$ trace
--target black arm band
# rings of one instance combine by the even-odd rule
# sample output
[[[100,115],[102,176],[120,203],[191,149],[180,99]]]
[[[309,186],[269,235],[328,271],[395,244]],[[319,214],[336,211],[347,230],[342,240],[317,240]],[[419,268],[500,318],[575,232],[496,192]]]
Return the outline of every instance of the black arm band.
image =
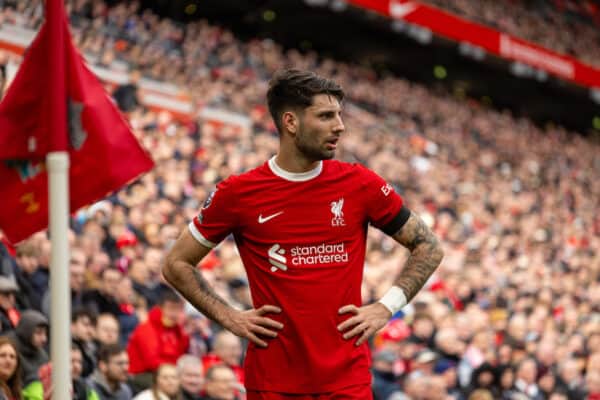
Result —
[[[401,209],[395,217],[391,221],[381,228],[382,231],[388,235],[391,236],[395,234],[402,228],[409,218],[411,213],[409,209],[403,205]]]

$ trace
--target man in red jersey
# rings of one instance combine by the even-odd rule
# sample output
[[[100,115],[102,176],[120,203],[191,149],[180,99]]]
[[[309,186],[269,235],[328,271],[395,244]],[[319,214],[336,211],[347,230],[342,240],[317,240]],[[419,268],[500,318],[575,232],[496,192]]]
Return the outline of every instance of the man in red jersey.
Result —
[[[268,399],[371,399],[370,359],[367,339],[386,324],[392,315],[412,299],[441,261],[442,252],[436,238],[418,216],[410,212],[388,183],[361,165],[332,161],[339,138],[345,129],[341,116],[341,104],[344,94],[339,84],[308,71],[284,70],[276,74],[271,81],[267,95],[269,108],[280,134],[280,146],[278,154],[254,170],[222,181],[170,251],[163,272],[167,280],[203,313],[237,335],[250,341],[245,361],[245,381],[249,400]],[[233,234],[248,276],[254,310],[236,311],[214,292],[195,265],[229,233]],[[410,250],[411,254],[393,286],[379,302],[362,306],[360,289],[362,278],[368,224],[381,229]]]

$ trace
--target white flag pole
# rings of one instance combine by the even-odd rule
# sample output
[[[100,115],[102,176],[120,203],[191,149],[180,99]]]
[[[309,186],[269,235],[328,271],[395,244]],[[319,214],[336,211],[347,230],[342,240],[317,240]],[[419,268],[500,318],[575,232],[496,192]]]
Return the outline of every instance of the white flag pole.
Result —
[[[72,398],[71,392],[70,355],[71,338],[70,329],[71,303],[69,280],[69,250],[68,233],[69,211],[69,156],[67,152],[51,152],[46,156],[49,181],[49,226],[51,242],[51,260],[50,287],[51,301],[50,336],[52,367],[52,383],[53,389],[52,400],[64,400]]]

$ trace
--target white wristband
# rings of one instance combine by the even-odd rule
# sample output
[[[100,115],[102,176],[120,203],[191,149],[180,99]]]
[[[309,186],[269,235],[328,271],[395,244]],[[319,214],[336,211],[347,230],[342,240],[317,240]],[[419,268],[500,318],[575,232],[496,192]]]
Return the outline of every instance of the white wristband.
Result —
[[[394,315],[398,311],[402,309],[407,303],[407,299],[402,289],[396,286],[392,286],[386,293],[379,301],[382,304]]]

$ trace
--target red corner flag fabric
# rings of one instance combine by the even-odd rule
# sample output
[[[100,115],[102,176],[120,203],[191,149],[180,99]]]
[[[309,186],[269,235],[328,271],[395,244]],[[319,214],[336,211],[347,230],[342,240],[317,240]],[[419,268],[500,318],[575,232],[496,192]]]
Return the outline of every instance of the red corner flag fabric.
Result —
[[[25,55],[22,65],[0,107],[0,227],[11,242],[15,243],[48,226],[48,181],[44,158],[49,151],[67,150],[70,157],[70,208],[72,212],[116,190],[153,167],[153,162],[134,137],[128,125],[93,73],[86,66],[71,40],[62,2],[49,0],[47,4],[60,9],[48,10],[46,22]],[[62,54],[64,58],[63,67],[52,65]],[[62,37],[61,47],[51,41]],[[56,118],[57,113],[63,114],[64,118]]]

